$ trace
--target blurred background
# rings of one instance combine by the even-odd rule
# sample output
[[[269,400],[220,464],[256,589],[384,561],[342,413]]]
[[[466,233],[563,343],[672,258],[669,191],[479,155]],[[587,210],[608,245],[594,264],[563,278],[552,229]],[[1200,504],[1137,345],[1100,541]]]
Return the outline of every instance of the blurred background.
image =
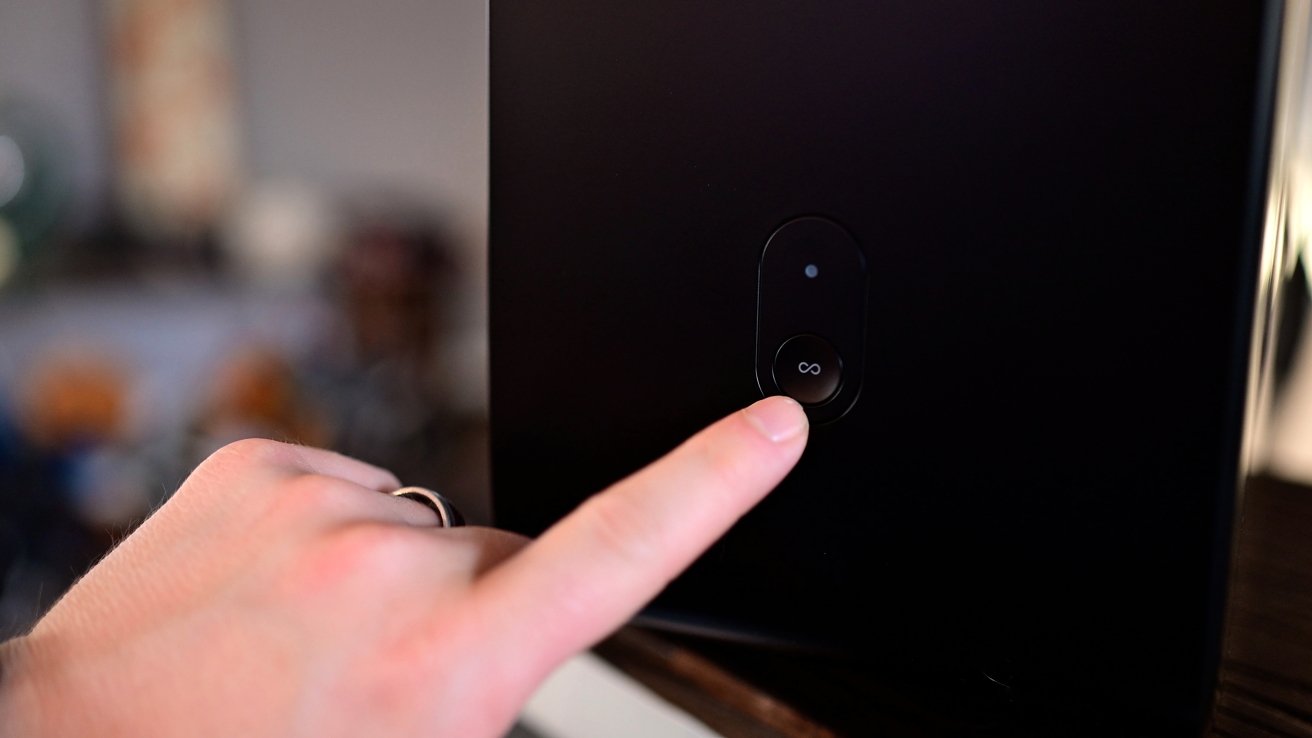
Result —
[[[23,631],[93,562],[171,494],[200,459],[231,439],[260,436],[329,447],[393,469],[405,483],[440,488],[476,523],[488,520],[486,333],[487,50],[484,0],[86,0],[5,0],[0,5],[0,640]],[[1312,357],[1301,329],[1309,304],[1302,256],[1312,227],[1299,221],[1281,266],[1292,288],[1283,294],[1276,381],[1263,392],[1285,396],[1255,452],[1259,463],[1287,479],[1312,483]],[[1312,177],[1303,168],[1295,185],[1296,220],[1312,211]],[[1312,126],[1301,125],[1300,150],[1312,152]]]
[[[169,496],[200,459],[229,440],[253,435],[330,447],[392,469],[407,483],[441,488],[476,522],[488,517],[486,443],[486,32],[483,0],[378,0],[365,6],[349,0],[8,0],[0,5],[0,639],[21,632],[109,547]]]

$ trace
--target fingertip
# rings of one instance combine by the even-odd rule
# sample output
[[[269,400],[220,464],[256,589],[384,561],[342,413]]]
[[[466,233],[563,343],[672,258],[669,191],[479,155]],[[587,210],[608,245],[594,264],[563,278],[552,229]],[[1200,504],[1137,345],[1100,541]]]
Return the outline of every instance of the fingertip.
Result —
[[[785,444],[797,438],[806,436],[809,431],[809,421],[801,405],[791,398],[780,395],[765,398],[744,409],[742,413],[750,425],[762,435],[774,444]]]
[[[532,628],[507,639],[519,656],[536,648],[538,662],[553,667],[570,652],[589,646],[629,618],[643,603],[651,599],[781,481],[801,458],[810,425],[802,406],[788,397],[776,396],[760,400],[710,426],[667,455],[592,498],[504,564],[489,572],[480,587],[484,595],[513,610],[531,608],[538,614]],[[544,644],[542,633],[553,634]]]

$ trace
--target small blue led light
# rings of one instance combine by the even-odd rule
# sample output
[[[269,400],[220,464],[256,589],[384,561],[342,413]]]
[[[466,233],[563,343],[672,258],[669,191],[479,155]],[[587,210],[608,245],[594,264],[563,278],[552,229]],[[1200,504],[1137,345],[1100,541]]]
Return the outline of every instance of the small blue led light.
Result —
[[[819,272],[818,267],[814,264],[808,264],[804,270],[806,277],[811,278],[815,278]]]

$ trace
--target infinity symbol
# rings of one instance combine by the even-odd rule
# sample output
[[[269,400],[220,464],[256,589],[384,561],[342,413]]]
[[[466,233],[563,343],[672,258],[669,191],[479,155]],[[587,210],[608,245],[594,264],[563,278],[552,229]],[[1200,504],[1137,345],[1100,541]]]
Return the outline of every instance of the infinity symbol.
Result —
[[[798,371],[802,373],[807,373],[818,376],[821,372],[821,366],[817,363],[809,363],[804,361],[798,364]]]

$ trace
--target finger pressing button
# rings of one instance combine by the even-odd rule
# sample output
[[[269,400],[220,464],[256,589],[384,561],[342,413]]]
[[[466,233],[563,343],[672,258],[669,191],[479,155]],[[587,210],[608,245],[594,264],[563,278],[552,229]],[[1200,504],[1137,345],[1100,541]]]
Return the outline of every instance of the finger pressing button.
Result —
[[[790,338],[783,343],[776,353],[773,370],[775,381],[782,392],[805,405],[818,405],[832,399],[841,385],[842,361],[838,353],[829,342],[815,335],[804,334]]]

